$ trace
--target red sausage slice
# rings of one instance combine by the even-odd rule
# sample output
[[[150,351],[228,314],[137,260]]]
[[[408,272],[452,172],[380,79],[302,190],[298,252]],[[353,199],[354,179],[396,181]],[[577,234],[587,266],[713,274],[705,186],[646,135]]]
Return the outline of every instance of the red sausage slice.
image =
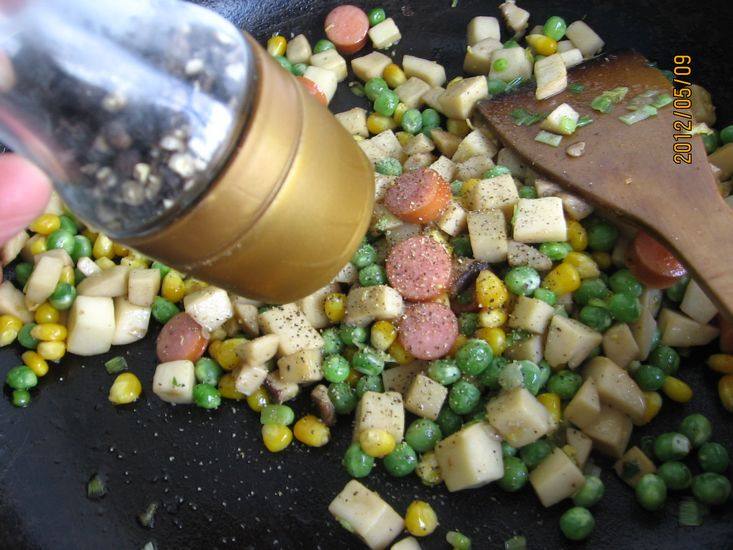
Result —
[[[352,5],[343,5],[335,8],[329,13],[325,20],[324,29],[329,40],[333,42],[339,52],[346,54],[352,54],[357,52],[365,46],[369,29],[369,22],[367,14],[361,9]]]
[[[642,283],[651,288],[667,288],[672,286],[678,279],[686,274],[686,269],[675,257],[672,253],[645,232],[639,231],[628,248],[626,259],[629,269]]]
[[[433,239],[427,236],[419,235],[407,239],[394,246],[387,257],[386,264],[387,275],[390,285],[398,291],[407,301],[427,301],[441,294],[450,284],[452,266],[450,256],[443,247]]]
[[[399,340],[403,347],[412,354],[415,358],[423,360],[431,360],[439,358],[447,354],[453,345],[458,335],[458,325],[456,317],[449,307],[438,303],[422,303],[409,306],[399,325]]]
[[[166,362],[178,360],[186,360],[195,361],[201,357],[205,351],[209,340],[204,334],[202,327],[187,313],[179,313],[166,323],[160,333],[157,340],[157,357],[162,362]]]
[[[384,202],[386,208],[397,217],[408,223],[427,224],[438,219],[448,204],[451,198],[451,189],[447,181],[434,170],[422,168],[404,173],[396,179],[393,185],[386,191]]]

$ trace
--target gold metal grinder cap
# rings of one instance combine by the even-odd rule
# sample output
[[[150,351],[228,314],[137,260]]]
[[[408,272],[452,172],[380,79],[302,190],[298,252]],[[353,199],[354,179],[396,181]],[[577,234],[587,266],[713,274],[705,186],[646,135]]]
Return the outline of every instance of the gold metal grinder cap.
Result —
[[[247,36],[255,57],[256,79],[249,118],[227,163],[198,202],[161,230],[149,235],[125,239],[125,244],[210,283],[247,297],[273,303],[286,303],[305,296],[326,285],[350,259],[362,240],[370,220],[374,198],[374,180],[372,166],[352,137],[328,111],[307,93],[294,77],[280,67],[252,38]]]

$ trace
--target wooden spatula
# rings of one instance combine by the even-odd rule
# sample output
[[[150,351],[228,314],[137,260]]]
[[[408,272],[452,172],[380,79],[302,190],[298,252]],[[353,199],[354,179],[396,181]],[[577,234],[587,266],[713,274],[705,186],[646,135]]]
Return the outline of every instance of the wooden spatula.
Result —
[[[675,252],[726,317],[733,320],[733,213],[720,195],[700,136],[679,138],[678,143],[691,143],[690,165],[674,161],[675,134],[682,134],[681,128],[674,128],[675,121],[689,122],[689,110],[677,112],[672,104],[659,109],[658,115],[629,126],[617,117],[630,112],[625,106],[630,99],[647,90],[672,91],[670,83],[659,70],[651,67],[643,56],[630,52],[603,56],[569,71],[569,83],[580,82],[586,87],[581,93],[573,93],[569,89],[547,100],[536,101],[534,86],[526,86],[516,92],[481,102],[477,110],[477,125],[483,118],[492,132],[533,170],[590,202],[606,214],[629,222],[648,231]],[[558,148],[535,141],[540,125],[518,126],[510,113],[516,109],[548,113],[561,103],[567,103],[582,115],[589,115],[595,121],[563,139]],[[629,87],[627,97],[608,114],[599,113],[590,107],[591,101],[603,92],[620,86]],[[569,156],[565,149],[578,142],[585,142],[584,154],[576,158]]]

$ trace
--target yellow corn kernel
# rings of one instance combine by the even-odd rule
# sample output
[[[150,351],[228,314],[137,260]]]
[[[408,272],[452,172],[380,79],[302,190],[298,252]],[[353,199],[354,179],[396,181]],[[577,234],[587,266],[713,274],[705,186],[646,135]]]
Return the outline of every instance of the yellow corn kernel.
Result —
[[[505,350],[507,346],[506,335],[505,331],[501,328],[488,328],[482,327],[477,330],[475,334],[476,338],[484,340],[492,349],[495,356],[500,356]]]
[[[562,417],[561,403],[561,399],[559,395],[555,393],[547,392],[549,393],[543,393],[537,396],[538,401],[544,406],[556,422],[560,422]]]
[[[235,385],[235,378],[233,373],[226,373],[219,378],[218,389],[223,398],[233,400],[239,401],[245,398],[245,395],[236,390]]]
[[[453,345],[449,351],[448,355],[453,356],[457,353],[459,349],[465,345],[469,338],[463,334],[459,334],[453,344]]]
[[[709,368],[716,372],[724,374],[733,374],[733,354],[720,354],[714,354],[709,357],[707,363]]]
[[[262,426],[262,437],[266,448],[273,453],[279,452],[285,449],[292,441],[293,437],[293,433],[289,427],[281,424],[267,424]]]
[[[423,537],[429,535],[434,532],[438,525],[438,521],[436,513],[428,503],[420,500],[414,500],[408,507],[405,516],[405,529],[412,535],[418,537]]]
[[[29,350],[25,352],[21,355],[24,364],[34,372],[39,377],[45,376],[48,372],[49,368],[48,364],[44,358],[40,356],[37,352]]]
[[[453,85],[463,80],[463,77],[461,76],[457,76],[455,77],[447,83],[446,88],[447,89],[451,87]]]
[[[173,271],[171,271],[164,277],[161,288],[161,293],[163,297],[173,303],[176,303],[183,299],[185,295],[185,286],[183,280],[179,274]]]
[[[63,358],[66,352],[66,346],[64,342],[54,341],[47,341],[43,342],[40,342],[37,347],[37,352],[41,357],[47,361],[58,362]]]
[[[96,260],[95,259],[95,263],[99,266],[102,271],[107,270],[112,268],[116,265],[112,259],[105,257],[103,257]]]
[[[75,285],[75,277],[74,268],[70,266],[65,266],[62,268],[61,275],[59,281],[61,283],[67,283],[71,285]]]
[[[287,46],[287,41],[284,36],[278,35],[273,35],[268,39],[267,44],[267,49],[268,53],[272,56],[281,56],[285,55]]]
[[[406,104],[399,102],[397,106],[393,115],[393,119],[397,125],[401,124],[404,113],[409,110]],[[404,132],[408,137],[408,138],[413,136]]]
[[[87,228],[82,231],[82,235],[88,238],[92,243],[95,242],[99,234],[98,233],[91,230],[91,229]]]
[[[359,380],[363,375],[354,369],[350,369],[348,376],[346,380],[346,383],[353,387],[357,384]]]
[[[396,128],[397,124],[393,118],[381,115],[373,111],[367,118],[367,127],[369,132],[374,135],[378,134],[382,132]]]
[[[114,245],[110,238],[105,235],[100,233],[94,242],[92,254],[95,259],[105,258],[112,259],[114,258]]]
[[[210,341],[222,341],[226,339],[228,335],[227,334],[226,330],[221,327],[220,327],[211,332],[209,336]]]
[[[726,374],[718,381],[718,392],[722,404],[727,411],[733,412],[733,374]]]
[[[574,251],[582,251],[586,249],[588,244],[587,232],[583,226],[578,221],[572,220],[567,220],[567,239]]]
[[[657,392],[653,391],[647,391],[643,393],[645,404],[645,410],[642,419],[642,425],[645,425],[652,421],[658,414],[661,409],[663,402],[661,395]]]
[[[65,340],[67,336],[67,331],[66,326],[56,323],[37,324],[30,332],[31,336],[37,340],[44,341],[60,342]]]
[[[395,342],[397,335],[397,331],[395,327],[391,322],[384,320],[380,320],[373,324],[370,331],[370,341],[373,347],[382,351],[386,351]]]
[[[546,275],[542,283],[542,287],[552,291],[557,295],[562,295],[576,290],[580,287],[581,279],[577,269],[571,264],[563,262],[557,266]]]
[[[599,270],[598,266],[592,258],[587,253],[573,251],[569,253],[563,261],[566,262],[574,266],[578,272],[581,279],[594,278],[599,276]]]
[[[509,292],[504,283],[499,277],[489,270],[485,270],[480,272],[476,280],[475,287],[475,295],[477,303],[479,307],[488,309],[501,308],[507,301],[509,297]]]
[[[187,296],[192,293],[208,288],[209,284],[205,282],[192,277],[184,279],[184,295]]]
[[[676,402],[681,403],[687,403],[693,398],[693,391],[687,383],[673,376],[667,376],[663,384],[662,389],[667,397]]]
[[[43,235],[48,235],[60,228],[61,223],[59,216],[52,214],[43,214],[32,222],[28,229],[34,232]]]
[[[542,34],[531,34],[526,37],[526,41],[537,54],[545,56],[553,55],[557,50],[557,41],[549,37]]]
[[[388,348],[388,353],[398,364],[403,365],[407,364],[413,361],[414,357],[403,347],[399,340],[395,340]]]
[[[470,194],[472,190],[480,181],[479,179],[475,178],[470,178],[462,183],[458,196],[460,200],[464,205],[466,207],[470,209],[471,204],[468,204]]]
[[[14,330],[17,332],[21,330],[23,326],[23,322],[18,318],[14,316],[9,314],[0,315],[0,331],[10,330]]]
[[[425,486],[434,486],[439,484],[443,481],[439,465],[435,454],[432,450],[421,455],[415,471],[416,474]]]
[[[220,365],[224,370],[229,371],[240,365],[242,358],[242,348],[247,339],[244,338],[231,338],[220,342],[220,345],[214,347],[214,342],[209,347],[209,353]]]
[[[406,132],[402,131],[396,133],[396,137],[401,146],[404,148],[413,136],[410,134]]]
[[[446,125],[447,131],[459,137],[464,137],[469,134],[471,130],[470,128],[465,120],[451,119],[447,119]]]
[[[251,410],[255,412],[260,413],[266,405],[270,403],[269,396],[267,392],[264,388],[261,387],[256,390],[249,396],[248,395],[246,399],[247,403]]]
[[[326,316],[331,323],[338,323],[342,321],[345,315],[346,309],[346,295],[339,292],[335,292],[327,295],[324,301],[324,312]]]
[[[610,268],[612,264],[612,260],[611,255],[607,252],[596,251],[591,254],[591,256],[601,270],[605,270]]]
[[[481,327],[488,328],[495,328],[502,327],[507,321],[507,313],[502,309],[491,309],[479,311],[478,322]]]
[[[59,311],[52,306],[48,302],[41,304],[35,312],[34,316],[35,322],[39,324],[52,323],[58,323],[60,316]]]
[[[396,445],[396,441],[393,435],[386,430],[375,428],[370,428],[362,431],[359,435],[359,443],[363,451],[368,455],[377,458],[382,458],[392,452]]]
[[[40,254],[47,251],[47,245],[45,236],[39,234],[32,237],[27,243],[28,249],[33,256]]]
[[[382,77],[391,89],[393,89],[408,81],[404,72],[397,64],[392,63],[386,66],[383,72]]]
[[[124,265],[130,267],[131,269],[142,268],[148,268],[149,264],[148,260],[144,257],[133,253],[131,253],[121,259],[120,265]]]
[[[18,335],[18,331],[13,329],[7,329],[3,330],[0,330],[0,347],[4,347],[9,345],[13,343],[16,339]]]
[[[113,242],[112,249],[115,256],[121,257],[125,257],[131,254],[131,252],[128,248],[121,244]]]
[[[306,415],[296,422],[293,429],[294,435],[297,440],[306,445],[313,447],[321,447],[327,444],[330,439],[330,431],[329,427],[325,425],[321,419],[313,415]]]
[[[142,390],[142,386],[140,380],[132,372],[123,372],[117,376],[112,385],[109,392],[109,401],[116,405],[123,405],[132,403],[138,399]]]

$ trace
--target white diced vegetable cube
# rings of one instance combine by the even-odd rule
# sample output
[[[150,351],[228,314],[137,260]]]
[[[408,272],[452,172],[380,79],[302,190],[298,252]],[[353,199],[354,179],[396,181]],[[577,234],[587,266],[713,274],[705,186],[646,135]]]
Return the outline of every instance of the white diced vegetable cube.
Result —
[[[642,308],[648,308],[653,315],[657,315],[661,308],[663,295],[663,291],[660,289],[645,288],[639,299]]]
[[[68,252],[62,249],[52,249],[34,256],[34,264],[37,265],[40,260],[44,257],[49,256],[54,257],[61,260],[65,267],[74,267],[74,263]]]
[[[242,346],[242,356],[245,362],[253,365],[264,364],[275,356],[277,352],[279,344],[279,337],[273,334],[268,334],[245,342]]]
[[[540,271],[546,271],[551,269],[553,264],[549,257],[530,245],[510,240],[508,242],[508,249],[507,262],[511,267],[522,266],[528,266]]]
[[[654,473],[658,470],[655,465],[649,457],[638,447],[634,446],[627,450],[625,454],[614,464],[614,469],[619,477],[631,487],[635,487],[643,476],[649,473]]]
[[[661,336],[661,343],[675,347],[703,346],[709,343],[718,336],[719,330],[712,326],[698,322],[670,309],[664,308],[661,312],[658,319]]]
[[[533,335],[528,338],[524,338],[507,348],[504,354],[506,358],[517,361],[523,360],[527,360],[538,363],[543,359],[543,345],[542,336],[538,335]]]
[[[524,179],[527,174],[528,170],[526,166],[513,151],[507,148],[502,148],[498,153],[496,164],[508,168],[513,176],[520,179]]]
[[[500,5],[499,8],[503,16],[508,27],[512,29],[516,35],[522,35],[528,26],[529,12],[517,6],[515,0],[508,0]]]
[[[161,285],[161,275],[159,269],[134,269],[130,272],[128,282],[128,301],[132,304],[143,307],[151,307],[153,303],[154,299],[157,295]]]
[[[439,100],[443,112],[447,117],[455,119],[466,119],[472,114],[474,107],[479,100],[484,99],[488,97],[488,85],[486,77],[482,76],[465,78],[448,87]]]
[[[537,299],[520,295],[509,318],[509,326],[512,328],[522,329],[533,333],[540,334],[544,333],[554,313],[554,308],[545,302]]]
[[[127,345],[140,340],[146,336],[148,330],[151,312],[150,307],[144,307],[132,304],[122,296],[115,299],[114,309],[115,311],[115,328],[112,340],[112,345]]]
[[[585,484],[585,477],[581,471],[561,449],[555,448],[550,455],[543,460],[529,475],[530,482],[543,506],[548,507],[574,495]]]
[[[387,49],[393,45],[401,39],[401,34],[396,24],[392,18],[388,18],[380,23],[372,27],[368,32],[370,38],[374,49]]]
[[[360,432],[369,429],[381,429],[390,433],[397,442],[401,442],[404,435],[404,408],[402,394],[395,392],[387,392],[381,393],[366,391],[358,403],[355,413],[355,423],[353,439],[358,440]]]
[[[456,179],[463,181],[467,181],[469,179],[481,179],[484,173],[495,166],[491,158],[487,155],[478,155],[458,164],[457,167]]]
[[[225,290],[210,286],[188,295],[184,299],[184,309],[197,323],[209,331],[213,331],[221,326],[234,315],[230,299]]]
[[[572,43],[570,40],[566,39],[557,42],[557,53],[563,53],[573,49],[577,49]]]
[[[574,130],[580,115],[568,103],[562,103],[553,110],[541,123],[540,128],[558,134],[569,135],[573,132],[568,131],[568,125],[565,124],[565,118],[573,122],[571,129]]]
[[[328,102],[330,103],[336,91],[338,82],[336,74],[333,71],[311,65],[306,70],[303,76],[315,84],[318,88],[325,96]]]
[[[340,82],[346,79],[348,72],[345,59],[334,49],[329,49],[311,56],[310,61],[311,66],[315,66],[332,71],[336,76],[337,81]]]
[[[574,48],[569,50],[561,52],[558,52],[562,59],[565,65],[568,69],[578,65],[583,62],[583,56],[581,50]]]
[[[443,85],[446,80],[446,73],[444,67],[436,62],[410,55],[404,55],[402,67],[405,74],[408,78],[413,76],[417,77],[426,82],[432,87],[438,87]]]
[[[463,68],[465,73],[479,75],[487,75],[491,69],[491,61],[493,52],[503,47],[501,42],[493,38],[487,38],[477,43],[468,46],[464,60]]]
[[[367,113],[365,109],[358,107],[349,110],[335,115],[336,118],[349,133],[353,135],[358,135],[367,138],[369,134],[367,127]]]
[[[324,377],[321,369],[322,358],[321,349],[306,349],[280,358],[277,362],[281,379],[287,383],[307,384],[321,380]]]
[[[115,315],[113,298],[105,297],[77,296],[69,312],[67,347],[68,352],[78,355],[89,356],[106,353],[110,350],[115,330]]]
[[[593,378],[587,378],[565,408],[564,414],[564,418],[582,429],[594,423],[601,410],[601,402],[595,382]]]
[[[11,315],[16,317],[25,323],[32,323],[33,317],[26,306],[23,293],[14,286],[11,281],[7,280],[0,284],[0,315]]]
[[[406,156],[424,153],[429,153],[435,149],[435,145],[432,140],[422,133],[419,133],[414,136],[410,137],[403,149]]]
[[[513,447],[521,447],[535,441],[548,433],[555,428],[555,424],[546,408],[526,389],[521,387],[503,392],[498,396],[491,399],[487,405],[487,420]]]
[[[113,298],[127,295],[129,286],[129,280],[130,270],[128,266],[119,265],[99,272],[84,279],[77,287],[78,294],[84,296],[107,297]]]
[[[259,314],[258,318],[259,324],[263,332],[277,335],[280,339],[279,350],[280,355],[289,355],[305,349],[318,349],[323,347],[324,341],[320,334],[308,321],[305,314],[293,303],[280,306],[273,307]]]
[[[23,248],[29,237],[27,232],[23,230],[5,242],[0,250],[0,266],[8,265],[16,258]]]
[[[372,219],[370,225],[370,232],[381,232],[387,234],[391,230],[399,227],[403,225],[403,222],[392,214],[382,203],[375,203],[372,214]],[[354,281],[356,281],[358,277],[358,273],[355,268],[353,268],[355,273],[354,277]]]
[[[407,172],[415,170],[422,168],[426,168],[432,164],[435,160],[435,158],[432,154],[428,153],[419,153],[411,156],[404,162],[403,166],[403,170]]]
[[[269,373],[268,369],[264,365],[258,364],[245,363],[240,368],[235,371],[235,390],[247,396],[252,395],[256,390],[260,388],[265,381]]]
[[[551,321],[544,352],[544,357],[553,368],[567,363],[568,367],[572,369],[580,365],[596,346],[600,345],[602,341],[602,335],[576,320],[567,318],[556,314]]]
[[[453,181],[456,170],[456,166],[454,162],[445,156],[441,156],[429,167],[443,177],[447,181]],[[440,142],[434,135],[434,139],[440,149]]]
[[[527,243],[539,243],[551,241],[565,241],[567,237],[567,228],[563,210],[562,202],[557,196],[533,199],[519,199],[516,206],[513,222],[513,238],[517,241]]]
[[[575,459],[579,467],[582,469],[585,465],[592,449],[592,440],[580,431],[574,428],[568,428],[566,432],[566,437],[568,444],[574,448],[575,452]]]
[[[439,442],[435,448],[435,453],[440,469],[441,475],[449,492],[480,487],[503,477],[504,471],[500,439],[492,428],[485,422],[480,421],[469,425]]]
[[[566,37],[571,41],[574,46],[580,50],[585,58],[590,57],[601,51],[604,45],[604,41],[583,21],[578,20],[570,24],[567,28],[566,33]]]
[[[604,333],[603,340],[603,351],[606,356],[622,368],[626,368],[630,362],[640,358],[640,351],[635,339],[628,324],[622,323],[613,326]]]
[[[638,423],[642,421],[646,406],[643,394],[636,382],[632,379],[628,372],[606,357],[599,356],[594,358],[585,366],[583,374],[587,378],[593,378],[601,401],[628,415],[632,420]]]
[[[361,57],[355,58],[351,60],[351,66],[354,73],[358,78],[365,82],[373,78],[381,77],[384,70],[392,61],[389,57],[379,52],[372,52],[369,54]]]
[[[91,258],[87,257],[81,257],[77,262],[76,268],[86,277],[89,277],[97,273],[100,273],[102,270]]]
[[[492,178],[480,180],[471,190],[468,196],[470,205],[472,210],[481,211],[486,211],[494,209],[501,209],[506,213],[511,212],[512,208],[519,200],[517,188],[511,175],[509,174],[502,174]]]
[[[467,228],[467,214],[460,204],[454,200],[452,198],[449,203],[436,223],[441,230],[454,237],[462,233]]]
[[[628,416],[608,405],[601,403],[600,413],[595,418],[591,424],[582,428],[582,431],[593,440],[594,448],[605,454],[616,458],[620,458],[626,450],[633,428],[633,424],[631,420]]]
[[[375,202],[382,201],[385,195],[387,190],[392,186],[397,176],[388,176],[376,173],[375,174]]]
[[[553,54],[536,62],[534,66],[534,72],[537,85],[535,95],[538,100],[546,99],[559,93],[565,90],[567,86],[567,69],[561,54]]]
[[[280,404],[295,398],[298,395],[300,387],[297,383],[283,381],[278,370],[274,371],[269,373],[265,379],[264,386],[274,402]]]
[[[505,260],[507,255],[507,239],[505,218],[501,210],[497,209],[481,212],[468,212],[467,221],[469,236],[475,259],[493,263],[497,263]]]
[[[423,95],[422,100],[427,106],[436,110],[437,111],[442,113],[442,106],[439,101],[441,96],[445,93],[445,89],[439,86],[438,87],[434,87],[429,90]]]
[[[287,45],[286,54],[287,59],[293,64],[304,63],[308,63],[309,59],[311,58],[312,52],[311,46],[306,36],[301,33],[290,40]]]
[[[421,550],[421,547],[417,540],[413,537],[407,537],[397,542],[391,546],[390,550]]]
[[[639,319],[635,322],[629,325],[639,350],[639,355],[638,359],[642,361],[646,360],[657,338],[657,322],[649,308],[642,307]]]
[[[369,140],[371,142],[385,152],[385,156],[388,156],[400,160],[402,156],[402,146],[392,130],[387,130],[378,134]]]
[[[375,320],[388,320],[395,319],[404,313],[404,301],[398,291],[386,285],[376,285],[366,287],[352,288],[349,292],[347,299],[345,323],[358,326],[365,326]]]
[[[406,393],[416,376],[426,370],[426,364],[420,361],[416,361],[408,364],[396,366],[385,369],[382,373],[382,378],[384,390],[397,392],[403,395]]]
[[[557,197],[561,199],[564,211],[572,218],[579,221],[587,217],[592,214],[594,209],[589,203],[578,197],[569,193],[563,192],[557,194]]]
[[[489,39],[500,41],[501,37],[499,23],[498,19],[494,17],[484,16],[477,16],[470,21],[467,27],[467,42],[470,47],[484,40]]]
[[[308,296],[298,301],[297,304],[303,312],[311,325],[318,329],[327,327],[331,324],[324,311],[324,302],[327,295],[341,291],[339,285],[332,283],[320,289]]]
[[[450,159],[456,152],[462,140],[462,139],[455,135],[440,129],[433,129],[431,132],[431,136],[438,149],[445,159],[451,162],[451,164],[447,166],[452,166],[453,172],[451,173],[455,173],[455,166]],[[450,182],[453,178],[443,178]],[[438,160],[441,162],[445,162],[440,159]]]
[[[380,160],[389,156],[381,147],[376,144],[370,139],[365,139],[357,142],[357,144],[368,159],[373,165],[377,163]]]
[[[494,50],[491,54],[491,64],[489,74],[489,79],[496,79],[509,82],[520,77],[525,80],[530,78],[532,74],[532,65],[524,49],[519,46],[514,48],[504,48]]]
[[[60,216],[65,213],[64,204],[60,197],[56,191],[52,191],[48,202],[44,211],[44,213],[52,214]]]
[[[492,157],[496,155],[497,149],[494,144],[487,136],[477,129],[469,133],[460,144],[451,160],[456,163],[463,162],[475,156],[482,155]]]
[[[680,304],[680,310],[699,323],[706,324],[712,320],[717,313],[717,308],[700,287],[695,280],[691,280],[687,286],[682,302]]]
[[[60,278],[64,265],[63,261],[55,257],[47,256],[42,258],[34,268],[28,281],[25,288],[25,302],[29,309],[35,309],[47,299],[55,290]]]
[[[409,108],[416,108],[421,105],[423,95],[431,89],[430,85],[421,79],[416,77],[411,77],[404,83],[399,86],[394,90],[397,94],[402,102]]]
[[[418,374],[413,380],[405,395],[404,405],[406,410],[420,417],[436,420],[448,394],[448,389],[441,384],[422,374]]]
[[[189,404],[193,403],[193,389],[196,384],[195,371],[194,365],[191,361],[185,360],[179,360],[159,364],[156,368],[153,380],[153,392],[162,400],[174,404]]]
[[[257,306],[245,302],[239,297],[234,297],[232,300],[232,306],[235,317],[239,325],[248,337],[254,337],[259,335],[258,312]]]

